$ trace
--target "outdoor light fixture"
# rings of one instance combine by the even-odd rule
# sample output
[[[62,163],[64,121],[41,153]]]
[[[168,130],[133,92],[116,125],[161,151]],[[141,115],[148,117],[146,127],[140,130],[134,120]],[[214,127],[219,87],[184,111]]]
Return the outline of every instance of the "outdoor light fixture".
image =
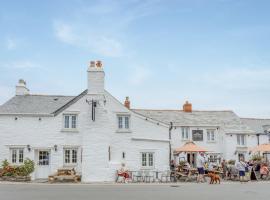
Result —
[[[58,147],[55,143],[54,147],[55,153],[57,151]]]
[[[31,149],[31,148],[29,144],[27,145],[27,149],[30,153]]]

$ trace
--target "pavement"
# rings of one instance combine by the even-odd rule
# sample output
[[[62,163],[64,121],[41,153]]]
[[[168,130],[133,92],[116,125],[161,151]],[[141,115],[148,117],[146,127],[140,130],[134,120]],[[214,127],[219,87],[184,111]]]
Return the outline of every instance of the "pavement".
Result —
[[[270,195],[270,182],[250,182],[246,183],[232,182],[225,182],[219,185],[210,185],[206,183],[201,184],[193,183],[160,184],[68,184],[27,183],[12,183],[2,182],[0,185],[0,200],[77,200],[144,200],[149,200],[153,199],[158,200],[174,200],[178,199],[199,200],[210,200],[208,199],[223,200],[227,199],[234,200],[252,200],[256,199],[260,200],[269,199]]]

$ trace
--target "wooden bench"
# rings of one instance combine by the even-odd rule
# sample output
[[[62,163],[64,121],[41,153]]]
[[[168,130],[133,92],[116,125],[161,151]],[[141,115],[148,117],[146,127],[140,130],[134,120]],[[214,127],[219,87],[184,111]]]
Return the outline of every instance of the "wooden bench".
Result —
[[[51,183],[55,182],[56,180],[61,181],[66,181],[70,180],[75,182],[76,183],[80,181],[81,180],[81,176],[80,174],[76,174],[75,170],[74,169],[73,167],[72,169],[66,168],[61,168],[63,169],[59,169],[56,171],[58,172],[49,176],[48,177],[48,181]]]
[[[56,181],[63,181],[72,180],[76,183],[80,181],[81,179],[81,175],[52,175],[48,177],[50,183],[52,183]]]

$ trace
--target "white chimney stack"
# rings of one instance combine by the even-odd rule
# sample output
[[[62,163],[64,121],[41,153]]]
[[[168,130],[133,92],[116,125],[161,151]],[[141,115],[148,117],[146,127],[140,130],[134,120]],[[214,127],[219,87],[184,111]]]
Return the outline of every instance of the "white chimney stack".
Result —
[[[26,82],[22,79],[21,78],[16,86],[16,95],[27,95],[29,94],[29,90],[26,86]]]
[[[90,64],[87,72],[88,74],[88,94],[104,94],[104,80],[105,74],[103,70],[102,62],[100,61],[90,61]]]

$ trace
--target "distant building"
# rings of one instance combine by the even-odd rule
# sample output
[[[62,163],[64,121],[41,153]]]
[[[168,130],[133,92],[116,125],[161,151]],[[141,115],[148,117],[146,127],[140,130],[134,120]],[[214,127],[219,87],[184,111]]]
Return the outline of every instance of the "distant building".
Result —
[[[194,111],[191,104],[186,102],[181,110],[149,110],[131,109],[131,103],[128,97],[123,104],[104,89],[104,79],[105,75],[101,61],[92,61],[87,71],[88,79],[88,88],[77,96],[47,95],[37,95],[31,94],[24,80],[20,80],[16,88],[16,95],[0,107],[0,160],[8,159],[11,164],[18,165],[22,164],[25,158],[29,158],[35,161],[36,165],[35,171],[32,175],[33,179],[46,178],[60,167],[73,167],[82,174],[82,182],[109,181],[115,180],[115,172],[124,162],[130,170],[152,170],[163,171],[169,169],[170,156],[177,161],[185,159],[191,162],[195,159],[196,154],[181,154],[177,156],[173,156],[173,150],[191,140],[197,144],[210,150],[208,156],[211,161],[216,161],[222,158],[229,159],[236,159],[240,156],[249,157],[249,147],[257,146],[257,131],[246,122],[241,119],[232,111]],[[260,134],[260,143],[268,142],[267,134]]]

